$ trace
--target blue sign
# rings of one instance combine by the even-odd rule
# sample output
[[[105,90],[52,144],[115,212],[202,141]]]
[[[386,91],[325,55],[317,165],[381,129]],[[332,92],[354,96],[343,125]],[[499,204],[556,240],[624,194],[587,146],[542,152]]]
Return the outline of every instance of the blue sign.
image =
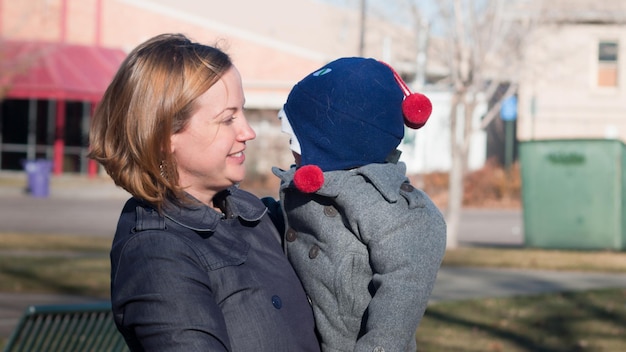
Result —
[[[512,121],[516,119],[517,115],[517,97],[515,96],[511,96],[503,101],[501,106],[500,113],[502,120],[507,121]]]

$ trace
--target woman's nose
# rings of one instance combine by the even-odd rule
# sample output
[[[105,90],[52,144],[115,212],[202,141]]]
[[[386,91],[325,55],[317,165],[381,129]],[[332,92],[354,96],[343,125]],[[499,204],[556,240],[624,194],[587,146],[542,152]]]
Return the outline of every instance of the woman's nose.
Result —
[[[245,141],[254,139],[257,135],[248,122],[244,117],[243,122],[243,123],[240,130],[239,135],[240,140]]]

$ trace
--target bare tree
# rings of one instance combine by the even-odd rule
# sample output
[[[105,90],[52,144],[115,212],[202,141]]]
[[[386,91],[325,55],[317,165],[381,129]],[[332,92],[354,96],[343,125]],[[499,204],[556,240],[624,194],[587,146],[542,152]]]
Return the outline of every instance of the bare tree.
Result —
[[[489,0],[474,1],[470,0],[439,0],[437,16],[432,19],[442,43],[438,52],[428,60],[438,60],[447,67],[448,74],[444,81],[451,90],[451,95],[449,119],[450,125],[451,167],[449,174],[449,192],[447,213],[448,233],[448,248],[458,247],[458,234],[464,190],[464,178],[467,173],[471,137],[477,130],[485,128],[499,113],[501,102],[516,92],[518,77],[523,56],[523,41],[532,22],[528,17],[520,16],[521,11],[513,11],[513,6],[519,5],[521,1]],[[473,123],[476,108],[481,102],[495,101],[478,126]],[[503,95],[497,89],[506,83],[509,87]],[[493,100],[496,94],[502,95],[497,99]]]
[[[420,90],[423,84],[433,83],[428,77],[427,62],[432,62],[439,66],[444,66],[447,73],[444,78],[434,83],[445,86],[451,90],[449,121],[451,154],[451,168],[449,174],[449,192],[446,216],[448,225],[448,248],[458,247],[458,234],[464,191],[464,180],[468,170],[468,160],[470,153],[470,142],[475,133],[486,128],[499,114],[502,102],[516,93],[523,60],[524,42],[537,18],[535,7],[541,5],[541,0],[384,0],[368,0],[365,7],[365,0],[360,0],[362,14],[381,16],[389,21],[410,22],[418,48],[415,63],[415,78],[412,85]],[[492,103],[479,124],[475,123],[476,108],[488,102]],[[507,87],[503,94],[502,87]]]

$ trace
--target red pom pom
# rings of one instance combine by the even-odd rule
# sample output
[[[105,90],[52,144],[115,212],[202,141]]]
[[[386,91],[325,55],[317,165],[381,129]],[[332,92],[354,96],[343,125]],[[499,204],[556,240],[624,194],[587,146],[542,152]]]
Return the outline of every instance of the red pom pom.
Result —
[[[322,170],[316,165],[306,165],[301,167],[295,172],[293,181],[297,189],[304,193],[311,193],[315,192],[321,188],[324,182],[324,178]]]
[[[428,97],[419,93],[411,93],[406,97],[402,103],[402,107],[405,123],[409,128],[418,129],[425,125],[432,111],[432,104]]]

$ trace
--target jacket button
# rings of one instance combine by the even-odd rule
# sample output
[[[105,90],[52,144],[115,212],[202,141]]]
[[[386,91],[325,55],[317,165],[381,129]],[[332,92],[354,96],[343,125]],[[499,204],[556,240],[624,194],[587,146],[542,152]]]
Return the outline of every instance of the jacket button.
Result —
[[[406,192],[411,192],[415,189],[414,188],[411,184],[407,183],[403,183],[400,187],[400,189]]]
[[[294,229],[290,228],[289,228],[286,234],[286,239],[288,242],[292,242],[296,240],[297,238],[297,233]]]
[[[316,258],[318,256],[320,248],[316,245],[315,245],[310,249],[309,254],[309,258],[312,259]]]
[[[330,205],[328,205],[324,207],[324,214],[329,217],[334,217],[338,215],[338,211],[337,210],[334,206]]]
[[[373,350],[373,352],[385,352],[385,349],[384,348],[380,346],[376,346]]]
[[[276,295],[275,295],[271,298],[273,306],[277,309],[281,309],[282,305],[282,301],[280,297]]]

